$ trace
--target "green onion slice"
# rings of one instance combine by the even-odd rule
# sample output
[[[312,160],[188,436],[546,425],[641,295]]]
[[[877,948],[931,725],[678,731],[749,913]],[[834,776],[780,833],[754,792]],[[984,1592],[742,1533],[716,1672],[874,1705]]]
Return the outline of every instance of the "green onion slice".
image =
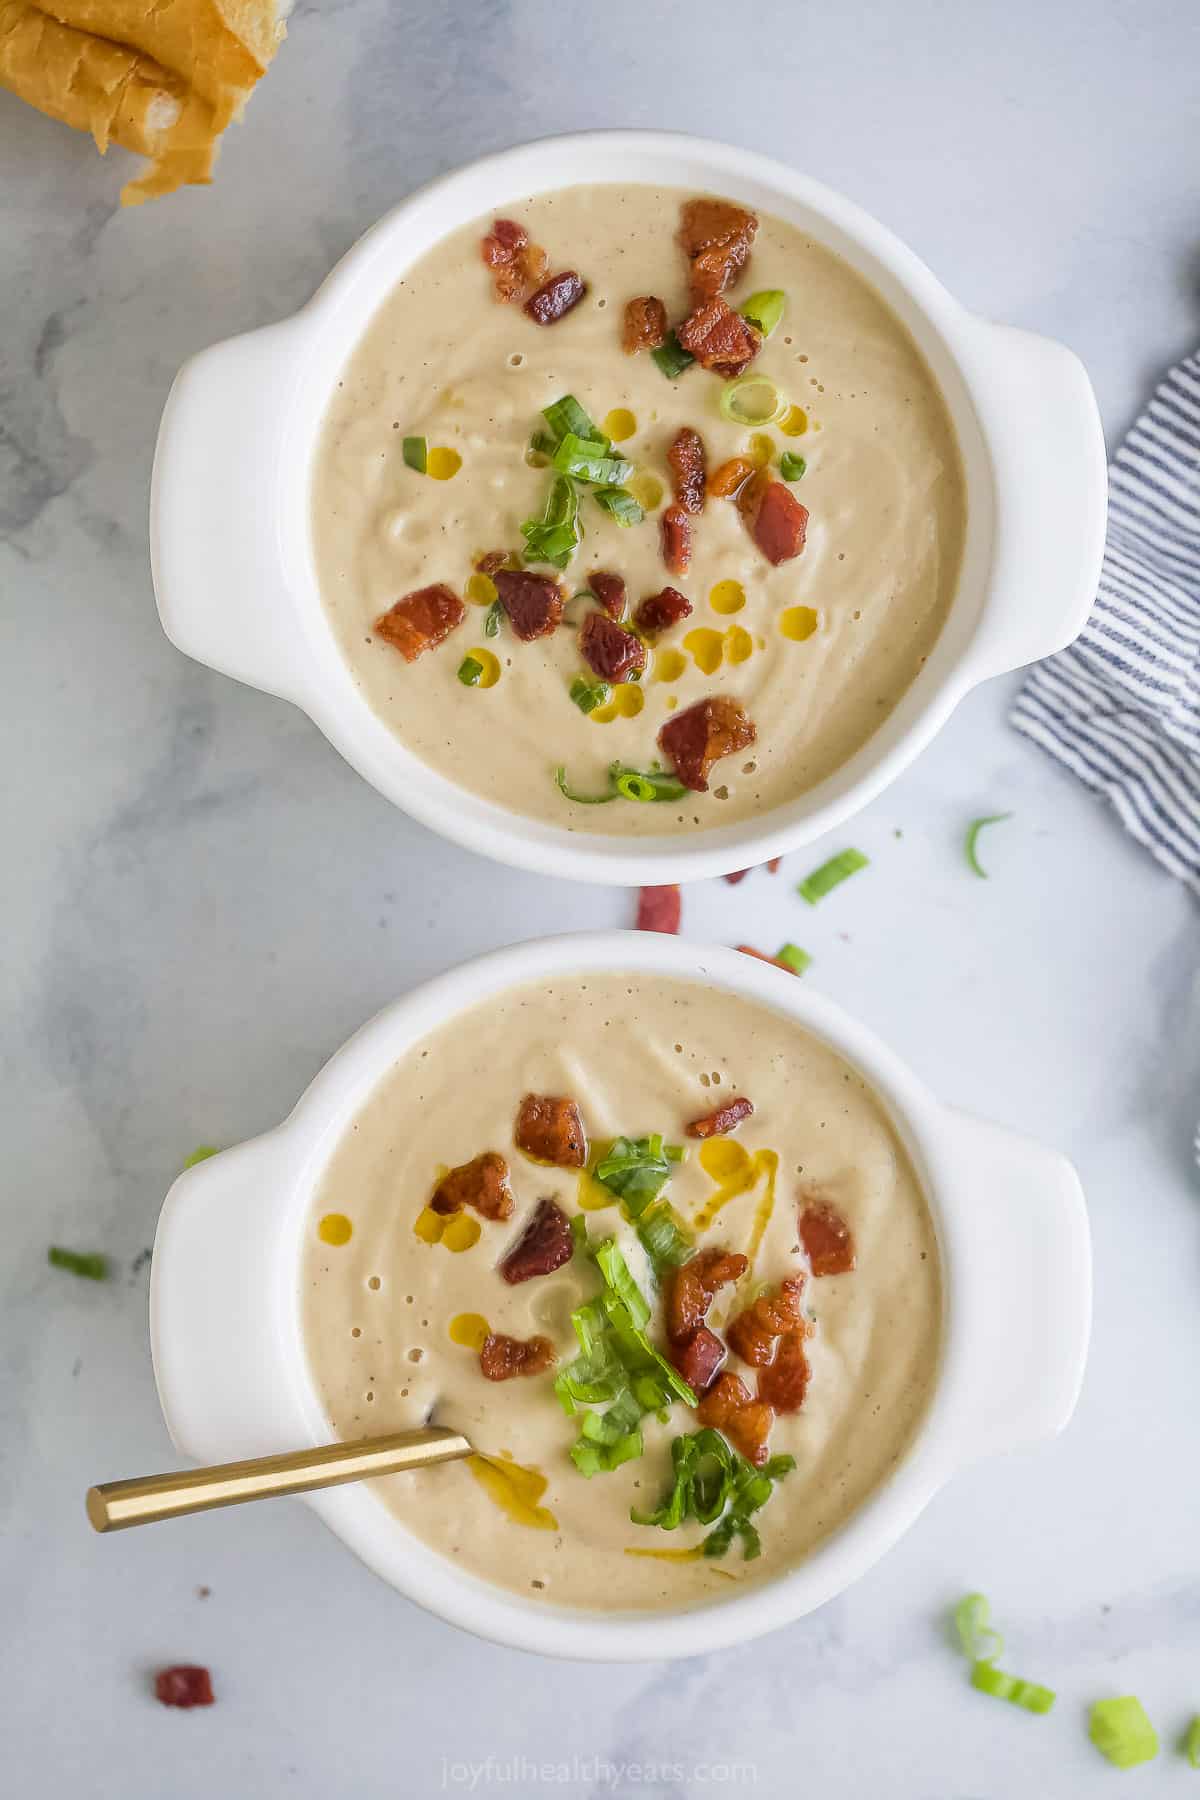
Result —
[[[650,1318],[650,1306],[630,1272],[615,1238],[610,1238],[598,1246],[595,1257],[598,1268],[605,1283],[621,1301],[638,1328],[644,1327]]]
[[[807,464],[804,457],[786,449],[780,456],[780,472],[784,480],[788,482],[798,481],[806,472]]]
[[[954,1609],[953,1620],[964,1656],[973,1663],[994,1661],[1003,1651],[1003,1640],[990,1626],[990,1606],[985,1596],[979,1593],[967,1594]]]
[[[470,687],[478,685],[483,673],[483,665],[475,658],[468,655],[463,659],[457,671],[457,679],[464,685]]]
[[[984,816],[972,821],[967,830],[964,847],[967,863],[974,873],[981,878],[987,878],[987,874],[978,861],[976,845],[980,833],[985,827],[1007,820],[1012,817],[1011,811],[1000,814]]]
[[[693,1254],[694,1240],[668,1201],[663,1201],[650,1207],[637,1218],[636,1225],[637,1234],[656,1274],[660,1277],[664,1271],[681,1266]]]
[[[109,1260],[103,1253],[82,1253],[52,1245],[48,1250],[48,1261],[50,1265],[84,1278],[98,1281],[106,1279],[109,1273]]]
[[[570,698],[585,714],[589,714],[607,703],[611,697],[611,686],[603,680],[589,681],[587,677],[579,675],[572,680],[569,690]]]
[[[1089,1737],[1098,1750],[1117,1767],[1128,1768],[1151,1760],[1157,1755],[1159,1744],[1157,1734],[1140,1701],[1135,1696],[1123,1696],[1093,1703],[1089,1717]]]
[[[782,290],[762,290],[749,297],[739,308],[741,316],[757,328],[764,337],[769,337],[781,321],[786,305],[786,293]]]
[[[574,791],[567,785],[565,765],[557,765],[555,772],[555,782],[563,796],[570,801],[581,804],[599,804],[609,802],[619,798],[615,787],[610,787],[610,791],[597,795],[585,795]]]
[[[553,466],[563,475],[603,487],[616,487],[627,480],[633,472],[633,465],[619,456],[609,455],[610,446],[607,440],[592,440],[568,433],[562,440],[553,454]]]
[[[422,436],[407,436],[402,441],[402,454],[404,463],[416,472],[423,474],[427,473],[427,439]]]
[[[597,429],[589,416],[572,394],[567,394],[543,410],[543,414],[552,435],[549,454],[568,436],[603,442],[607,448],[609,441]]]
[[[578,497],[572,480],[557,472],[552,479],[541,519],[530,519],[522,522],[521,531],[526,541],[525,560],[529,562],[545,561],[560,569],[565,568],[581,540],[582,535],[578,519]]]
[[[972,1687],[1036,1714],[1044,1714],[1050,1711],[1056,1699],[1056,1693],[1048,1688],[998,1670],[991,1661],[976,1661],[971,1670]]]
[[[620,526],[626,528],[641,523],[645,516],[644,509],[627,489],[618,485],[597,486],[594,495],[597,505]],[[622,465],[628,474],[631,465]]]
[[[205,1145],[197,1148],[186,1158],[183,1164],[183,1169],[186,1170],[219,1153],[218,1147]]]
[[[662,345],[650,352],[652,359],[663,375],[669,379],[675,379],[691,365],[695,359],[692,354],[685,350],[680,343],[676,333],[673,329],[668,334]]]
[[[720,394],[720,411],[725,418],[740,425],[759,427],[767,425],[782,416],[787,407],[787,402],[774,382],[764,374],[755,372],[743,375],[725,385]]]
[[[676,777],[657,771],[644,772],[617,766],[613,769],[613,778],[617,791],[625,798],[645,803],[678,800],[688,791]]]
[[[797,890],[803,899],[811,905],[815,905],[835,888],[855,873],[868,866],[870,860],[857,849],[848,849],[831,858],[798,884]]]
[[[1200,1714],[1191,1721],[1183,1741],[1182,1749],[1192,1768],[1200,1769]]]
[[[802,975],[811,964],[813,959],[810,954],[791,942],[783,944],[777,953],[775,960],[789,968],[797,975]]]
[[[495,637],[499,635],[503,612],[503,607],[501,601],[495,600],[488,608],[484,622],[484,634],[488,637]]]
[[[672,1163],[681,1160],[680,1146],[664,1146],[661,1133],[636,1139],[618,1137],[594,1170],[594,1178],[625,1203],[632,1217],[636,1218],[658,1195],[670,1176]]]

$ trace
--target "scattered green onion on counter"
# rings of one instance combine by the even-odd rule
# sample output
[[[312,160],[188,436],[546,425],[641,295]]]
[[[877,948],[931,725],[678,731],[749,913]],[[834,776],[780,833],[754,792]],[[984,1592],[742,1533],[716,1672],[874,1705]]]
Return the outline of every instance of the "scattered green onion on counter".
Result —
[[[598,708],[608,703],[611,697],[611,685],[603,680],[589,681],[587,677],[581,675],[575,677],[570,684],[569,693],[571,699],[583,713],[590,714]]]
[[[767,425],[782,416],[788,405],[776,384],[764,374],[752,371],[725,384],[721,391],[719,405],[722,416],[739,425],[758,427]]]
[[[664,376],[671,380],[675,379],[693,363],[695,358],[682,347],[675,331],[671,330],[662,345],[651,352],[651,358]]]
[[[847,849],[831,858],[798,884],[797,891],[808,904],[815,905],[835,888],[851,876],[869,865],[869,859],[857,849]]]
[[[739,308],[740,315],[758,329],[764,338],[770,336],[780,323],[786,306],[786,293],[782,290],[762,290],[749,297]]]
[[[786,449],[780,456],[780,472],[784,480],[790,483],[800,480],[806,472],[807,463],[804,457]]]
[[[478,685],[483,673],[483,665],[475,658],[469,655],[460,663],[457,673],[457,678],[464,686],[473,687]]]
[[[1159,1743],[1157,1734],[1140,1701],[1135,1696],[1123,1696],[1093,1703],[1089,1716],[1089,1737],[1093,1744],[1111,1763],[1120,1768],[1129,1768],[1153,1759],[1158,1753]]]
[[[189,1169],[219,1153],[218,1147],[205,1145],[197,1148],[186,1158],[183,1164],[183,1170]]]
[[[777,953],[775,960],[788,968],[797,976],[802,975],[811,964],[813,959],[811,954],[791,942],[783,944]]]
[[[1191,1767],[1200,1770],[1200,1714],[1191,1721],[1183,1740],[1181,1748]]]
[[[990,1624],[990,1606],[985,1596],[977,1592],[965,1596],[955,1608],[953,1620],[963,1654],[973,1663],[994,1661],[1003,1651],[1003,1640]]]
[[[972,1686],[981,1691],[1036,1714],[1044,1714],[1050,1711],[1056,1699],[1055,1692],[1048,1688],[998,1670],[991,1661],[978,1661],[973,1664],[970,1677]]]
[[[977,853],[977,842],[980,832],[986,827],[1007,820],[1012,817],[1011,811],[1001,814],[984,816],[973,820],[968,827],[965,839],[964,849],[967,862],[972,871],[981,878],[987,878],[987,872],[979,863]]]
[[[402,440],[402,454],[405,465],[417,472],[423,474],[427,473],[427,439],[422,436],[408,436]]]
[[[105,1280],[109,1273],[109,1260],[103,1253],[82,1253],[52,1245],[48,1251],[48,1261],[50,1265],[87,1279],[98,1281]]]

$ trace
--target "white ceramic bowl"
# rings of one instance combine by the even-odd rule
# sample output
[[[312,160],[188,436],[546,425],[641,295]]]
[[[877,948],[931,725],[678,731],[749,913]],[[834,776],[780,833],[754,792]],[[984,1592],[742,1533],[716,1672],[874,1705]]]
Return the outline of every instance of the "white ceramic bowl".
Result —
[[[866,805],[930,741],[960,699],[980,681],[1044,656],[1068,643],[1082,626],[1099,575],[1106,511],[1105,451],[1095,402],[1084,368],[1066,348],[1027,333],[982,322],[962,309],[907,247],[850,202],[782,165],[731,146],[671,134],[612,132],[544,140],[485,158],[420,190],[385,217],[346,255],[305,309],[289,320],[218,345],[188,362],[175,381],[160,428],[151,498],[151,545],[156,595],[165,632],[187,655],[301,706],[354,767],[392,801],[437,832],[499,861],[545,873],[630,885],[694,880],[754,865],[812,840]],[[940,383],[957,430],[965,465],[969,519],[958,597],[928,664],[879,731],[841,769],[799,799],[750,821],[674,838],[582,834],[521,817],[459,787],[413,755],[372,711],[341,658],[320,602],[310,541],[309,468],[328,398],[348,356],[386,295],[411,264],[451,230],[533,193],[596,180],[646,182],[713,191],[788,220],[842,256],[880,291],[911,332]]]
[[[941,1105],[874,1036],[796,979],[727,948],[706,949],[659,934],[614,932],[551,938],[490,954],[427,983],[368,1023],[330,1061],[280,1128],[196,1166],[177,1179],[164,1205],[155,1243],[151,1287],[151,1328],[155,1371],[166,1422],[178,1450],[200,1462],[220,1462],[322,1442],[328,1431],[302,1346],[298,1270],[316,1185],[339,1139],[382,1076],[415,1042],[459,1012],[512,985],[589,970],[643,971],[686,979],[761,1002],[804,1025],[857,1066],[883,1101],[924,1185],[941,1249],[945,1302],[942,1358],[928,1413],[907,1454],[883,1488],[797,1568],[726,1600],[683,1612],[602,1613],[551,1606],[491,1586],[426,1547],[362,1484],[307,1495],[307,1503],[378,1574],[430,1611],[496,1642],[551,1654],[611,1660],[683,1656],[726,1646],[797,1619],[849,1585],[898,1539],[952,1473],[986,1455],[1037,1442],[1063,1428],[1072,1413],[1082,1377],[1090,1325],[1090,1240],[1082,1192],[1073,1168],[1058,1153]]]

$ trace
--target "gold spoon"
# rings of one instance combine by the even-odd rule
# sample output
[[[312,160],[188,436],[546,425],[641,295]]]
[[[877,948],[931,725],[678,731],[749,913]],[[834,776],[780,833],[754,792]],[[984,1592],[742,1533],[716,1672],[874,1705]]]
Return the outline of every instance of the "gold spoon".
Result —
[[[114,1481],[90,1487],[86,1497],[87,1516],[96,1531],[105,1532],[257,1499],[297,1493],[426,1466],[472,1454],[472,1445],[456,1431],[432,1426],[348,1443],[338,1443],[204,1468]]]

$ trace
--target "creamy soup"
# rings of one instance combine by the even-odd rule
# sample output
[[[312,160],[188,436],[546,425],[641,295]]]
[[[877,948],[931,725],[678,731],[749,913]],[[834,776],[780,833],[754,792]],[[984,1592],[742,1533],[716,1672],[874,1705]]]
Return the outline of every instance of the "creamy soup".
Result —
[[[380,1502],[428,1546],[493,1583],[548,1602],[632,1610],[703,1603],[800,1560],[838,1527],[898,1464],[922,1415],[940,1356],[941,1283],[934,1229],[913,1170],[879,1102],[852,1067],[792,1021],[741,998],[680,981],[604,972],[508,991],[433,1033],[388,1072],[332,1154],[316,1196],[301,1268],[303,1336],[331,1433],[346,1439],[434,1423],[462,1430],[478,1456],[374,1483]],[[567,1414],[555,1386],[577,1395],[582,1341],[571,1315],[609,1292],[613,1250],[649,1309],[642,1334],[655,1357],[713,1382],[696,1413],[679,1395],[625,1394],[619,1453],[603,1445],[612,1394]],[[634,1522],[630,1512],[652,1513],[673,1485],[672,1440],[693,1440],[719,1400],[729,1405],[718,1435],[728,1463],[748,1479],[753,1462],[732,1455],[733,1443],[766,1464],[769,1498],[748,1517],[762,1550],[739,1527],[721,1555],[710,1534],[731,1528],[732,1500],[717,1521],[687,1516],[674,1528]],[[613,1141],[656,1135],[684,1152],[645,1212],[637,1194],[613,1192]],[[534,1161],[515,1140],[528,1142],[528,1095],[575,1103],[586,1140],[570,1150],[583,1167]],[[429,1205],[463,1178],[445,1175],[487,1155],[490,1170],[506,1164],[511,1209],[505,1219]],[[713,1249],[735,1253],[729,1276],[679,1327],[690,1259]],[[547,1272],[529,1273],[530,1225],[564,1214],[572,1241]],[[686,1128],[737,1098],[754,1109],[731,1130],[702,1140]],[[695,1326],[713,1338],[714,1365],[697,1374]],[[493,1376],[532,1344],[536,1373]],[[583,1474],[591,1432],[614,1466]],[[668,1262],[650,1215],[678,1234]],[[786,1331],[775,1315],[791,1301]]]
[[[746,370],[770,384],[727,403],[759,413],[771,397],[776,415],[767,425],[738,424],[720,410],[731,381],[697,362],[670,378],[647,351],[622,350],[625,307],[638,296],[654,296],[681,330],[693,307],[693,270],[675,235],[687,194],[645,186],[595,185],[535,197],[504,209],[547,251],[551,271],[575,270],[587,286],[580,302],[549,326],[498,300],[479,248],[491,218],[454,232],[415,264],[384,303],[342,373],[316,451],[311,494],[312,546],[331,631],[363,697],[411,750],[450,779],[504,807],[572,830],[627,834],[691,832],[735,822],[792,800],[839,768],[879,727],[926,662],[954,596],[965,524],[964,482],[953,428],[938,386],[904,326],[851,266],[789,224],[761,215],[750,254],[721,295],[733,312],[764,290],[782,295],[783,311]],[[596,601],[572,598],[552,634],[521,642],[501,607],[487,624],[497,590],[475,567],[488,551],[527,555],[521,524],[541,517],[552,491],[554,438],[542,410],[570,395],[628,470],[618,485],[644,516],[628,526],[606,513],[591,484],[574,482],[581,541],[564,570],[534,559],[527,566],[560,582],[564,598],[586,593],[593,570],[615,573],[625,583],[631,627],[643,600],[673,586],[692,612],[660,633],[642,631],[645,670],[604,690],[581,650],[581,627]],[[735,457],[808,511],[804,548],[773,565],[752,534],[744,501],[710,494],[690,523],[691,557],[685,574],[665,566],[661,522],[674,497],[668,448],[682,427],[700,434],[709,481]],[[570,794],[608,794],[613,763],[645,773],[674,767],[658,733],[689,707],[715,696],[736,700],[756,734],[712,766],[705,791],[666,789],[666,801],[579,805],[555,786],[560,765]],[[465,615],[441,642],[409,662],[375,625],[404,596],[440,583],[465,604]]]

